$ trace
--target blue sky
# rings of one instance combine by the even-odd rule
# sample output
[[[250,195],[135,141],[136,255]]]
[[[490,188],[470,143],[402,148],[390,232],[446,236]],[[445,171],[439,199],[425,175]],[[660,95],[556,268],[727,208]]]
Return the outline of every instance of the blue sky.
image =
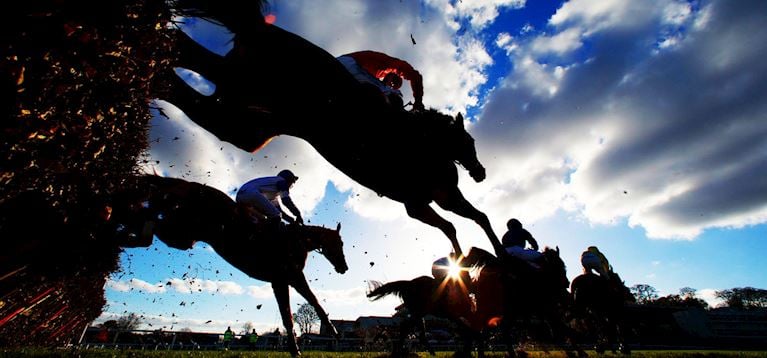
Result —
[[[361,1],[273,0],[270,9],[278,25],[317,44],[335,56],[366,49],[382,51],[411,62],[424,76],[425,104],[451,113],[464,112],[489,178],[476,184],[462,171],[460,186],[468,200],[488,215],[499,237],[508,219],[517,216],[542,245],[560,246],[571,279],[580,273],[579,254],[589,245],[599,246],[628,285],[651,284],[664,296],[690,286],[710,300],[712,291],[736,287],[767,287],[767,265],[760,257],[767,247],[767,63],[762,59],[767,51],[767,4],[761,1],[602,0],[598,1],[444,0]],[[332,319],[353,319],[361,315],[391,315],[399,302],[394,298],[369,303],[365,298],[366,280],[392,281],[429,274],[431,261],[450,252],[449,242],[435,229],[407,217],[403,205],[379,197],[334,168],[301,139],[281,135],[257,153],[244,153],[195,126],[180,112],[171,110],[171,118],[155,117],[150,135],[152,157],[161,163],[146,170],[208,184],[229,193],[249,179],[289,168],[302,178],[291,191],[298,206],[313,224],[333,226],[340,221],[350,269],[345,275],[336,274],[324,258],[312,254],[305,272]],[[158,242],[151,248],[125,250],[121,271],[112,276],[106,287],[108,306],[99,321],[131,311],[146,316],[144,328],[188,328],[214,332],[251,322],[259,332],[282,327],[269,284],[247,278],[202,243],[185,252],[170,249]],[[456,226],[462,247],[491,248],[482,231],[468,220],[444,212]],[[185,29],[210,48],[225,52],[227,36],[220,30],[197,21]],[[291,295],[294,307],[304,301],[295,293]]]

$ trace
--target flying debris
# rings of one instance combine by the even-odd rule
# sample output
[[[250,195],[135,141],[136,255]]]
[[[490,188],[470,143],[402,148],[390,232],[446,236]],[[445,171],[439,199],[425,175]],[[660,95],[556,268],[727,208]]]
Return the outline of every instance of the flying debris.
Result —
[[[255,307],[260,310],[262,306],[262,304],[259,304]]]
[[[208,324],[212,322],[212,320],[209,320],[204,323],[207,324]]]
[[[376,264],[372,261],[368,264],[370,264],[370,267],[372,267]]]
[[[410,35],[411,41],[413,45],[416,45],[416,42],[412,34],[412,32]]]

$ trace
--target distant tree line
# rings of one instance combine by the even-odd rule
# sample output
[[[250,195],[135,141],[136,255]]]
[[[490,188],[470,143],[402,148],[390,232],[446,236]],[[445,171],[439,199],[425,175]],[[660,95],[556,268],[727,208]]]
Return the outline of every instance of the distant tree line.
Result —
[[[698,307],[706,309],[711,308],[706,301],[696,297],[697,290],[689,287],[684,287],[680,289],[679,294],[671,294],[666,296],[660,297],[657,290],[652,286],[645,284],[637,284],[629,288],[639,305],[665,306],[675,306]],[[767,308],[767,290],[750,287],[735,288],[716,291],[714,296],[724,301],[719,307],[728,307],[736,309],[744,309]]]

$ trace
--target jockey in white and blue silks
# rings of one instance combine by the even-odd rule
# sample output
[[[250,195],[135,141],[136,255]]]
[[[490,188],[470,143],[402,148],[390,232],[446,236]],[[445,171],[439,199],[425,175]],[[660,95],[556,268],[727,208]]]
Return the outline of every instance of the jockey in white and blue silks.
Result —
[[[299,224],[303,224],[303,220],[300,212],[293,202],[290,196],[289,189],[299,179],[289,170],[282,170],[277,176],[263,177],[251,180],[242,185],[238,191],[236,197],[236,202],[245,206],[248,210],[248,215],[255,224],[265,219],[266,223],[280,223],[282,218],[289,222],[295,222]],[[281,208],[280,201],[284,204],[295,217],[295,219],[286,214]]]

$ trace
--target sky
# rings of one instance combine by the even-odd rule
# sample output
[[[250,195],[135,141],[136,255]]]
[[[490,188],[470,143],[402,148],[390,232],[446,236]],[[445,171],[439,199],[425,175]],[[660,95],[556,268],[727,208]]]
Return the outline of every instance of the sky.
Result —
[[[598,246],[628,285],[649,284],[663,297],[690,286],[712,304],[714,291],[737,287],[767,288],[767,263],[760,257],[767,249],[767,60],[767,3],[763,1],[607,0],[592,1],[456,0],[271,0],[268,12],[276,17],[275,25],[304,37],[335,56],[359,50],[377,50],[408,61],[424,75],[424,104],[452,114],[465,113],[467,129],[475,139],[478,155],[487,170],[487,180],[477,184],[461,169],[459,186],[468,200],[487,215],[500,238],[510,217],[518,218],[542,246],[559,247],[571,280],[581,272],[580,253],[590,245]],[[171,104],[157,100],[171,115],[155,117],[151,124],[148,172],[207,184],[232,195],[246,180],[291,168],[300,178],[290,193],[310,224],[334,227],[339,221],[350,271],[340,276],[320,254],[310,254],[305,273],[331,319],[352,319],[367,315],[390,316],[400,301],[394,297],[370,303],[365,296],[368,280],[387,282],[429,275],[432,261],[451,252],[449,241],[437,230],[407,216],[404,206],[372,192],[337,170],[300,137],[280,136],[256,153],[246,153],[200,129]],[[132,312],[144,316],[142,328],[222,332],[228,325],[238,332],[248,322],[260,333],[282,327],[270,284],[249,278],[221,259],[204,242],[187,251],[172,250],[157,240],[150,248],[126,249],[121,257],[121,269],[110,277],[105,287],[108,304],[97,323]],[[183,30],[220,55],[228,50],[229,34],[212,25],[190,20]],[[473,247],[492,249],[485,235],[474,222],[434,208],[456,226],[464,252]],[[178,71],[189,82],[216,88],[194,74]],[[292,290],[293,309],[305,301]],[[412,96],[406,83],[403,87],[406,102]]]

